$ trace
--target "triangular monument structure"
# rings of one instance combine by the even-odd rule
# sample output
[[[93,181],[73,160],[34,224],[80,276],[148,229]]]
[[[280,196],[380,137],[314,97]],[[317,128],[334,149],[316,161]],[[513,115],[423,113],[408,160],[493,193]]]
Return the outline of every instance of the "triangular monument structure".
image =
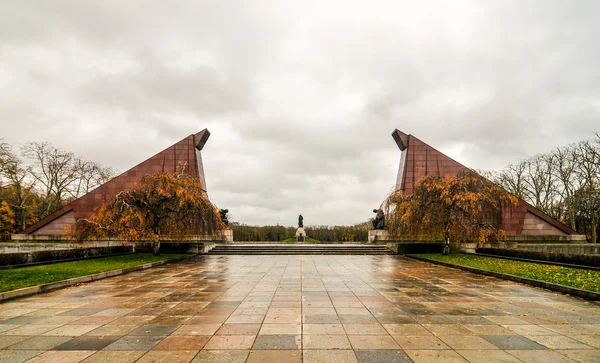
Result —
[[[73,201],[22,231],[20,234],[31,235],[50,235],[59,236],[65,234],[65,229],[80,219],[91,217],[100,206],[122,191],[129,190],[145,175],[157,172],[166,172],[171,173],[184,172],[196,177],[200,180],[204,193],[206,193],[206,185],[201,152],[210,135],[209,130],[205,129],[195,134],[192,134],[148,159],[130,169],[90,192]]]
[[[413,193],[415,184],[426,176],[456,177],[458,172],[468,167],[463,165],[427,144],[416,137],[396,129],[392,135],[401,152],[401,156],[396,185],[396,190],[401,190],[409,196]],[[540,238],[544,236],[551,236],[555,239],[566,240],[585,240],[585,236],[580,235],[569,227],[539,210],[523,200],[519,198],[516,206],[503,208],[501,228],[507,236],[513,236],[518,240],[524,240]]]

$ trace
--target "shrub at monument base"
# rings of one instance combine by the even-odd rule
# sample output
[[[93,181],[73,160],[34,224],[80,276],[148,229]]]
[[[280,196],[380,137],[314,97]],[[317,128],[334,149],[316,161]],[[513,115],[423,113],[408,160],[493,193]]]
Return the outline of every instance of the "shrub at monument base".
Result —
[[[209,200],[202,188],[199,180],[187,174],[158,173],[144,176],[136,187],[131,190],[121,192],[108,202],[102,206],[92,218],[79,220],[68,232],[70,238],[80,241],[87,239],[93,239],[115,237],[125,240],[147,240],[152,241],[155,255],[159,253],[161,237],[179,238],[191,235],[209,235],[225,227],[221,220],[217,209]]]
[[[386,201],[386,207],[388,211],[387,226],[392,236],[402,239],[429,240],[434,241],[439,240],[452,241],[456,243],[465,241],[476,242],[495,242],[503,239],[503,235],[500,226],[503,206],[515,206],[518,199],[473,171],[468,169],[458,173],[457,177],[443,178],[435,176],[428,176],[416,183],[413,194],[408,196],[401,191],[394,192]]]

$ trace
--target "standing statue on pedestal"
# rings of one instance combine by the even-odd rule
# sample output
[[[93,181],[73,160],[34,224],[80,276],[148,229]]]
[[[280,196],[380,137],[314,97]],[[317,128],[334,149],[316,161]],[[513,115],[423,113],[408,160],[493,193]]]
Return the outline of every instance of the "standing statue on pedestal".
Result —
[[[306,237],[306,232],[303,227],[303,216],[301,215],[299,215],[298,220],[298,227],[295,234],[296,240],[296,242],[305,242],[307,235]]]
[[[382,210],[383,209],[373,209],[373,212],[376,213],[376,216],[372,222],[373,228],[373,229],[377,230],[381,230],[385,229],[385,216]]]
[[[227,213],[229,212],[228,209],[220,209],[219,212],[221,220],[226,226],[228,226],[228,222]]]

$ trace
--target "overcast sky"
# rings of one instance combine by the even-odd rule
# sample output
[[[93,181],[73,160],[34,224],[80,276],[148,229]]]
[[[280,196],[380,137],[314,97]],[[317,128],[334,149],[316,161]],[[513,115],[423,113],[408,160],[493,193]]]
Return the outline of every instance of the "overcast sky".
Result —
[[[477,169],[498,169],[525,157],[591,137],[600,130],[600,1],[458,1],[224,1],[106,1],[28,1],[0,0],[0,138],[16,146],[29,141],[46,141],[85,158],[124,171],[192,133],[208,128],[212,135],[202,152],[210,198],[221,208],[229,208],[232,220],[244,223],[296,225],[298,213],[304,214],[306,224],[353,224],[367,220],[394,186],[400,154],[390,134],[396,128],[414,135],[466,165]]]

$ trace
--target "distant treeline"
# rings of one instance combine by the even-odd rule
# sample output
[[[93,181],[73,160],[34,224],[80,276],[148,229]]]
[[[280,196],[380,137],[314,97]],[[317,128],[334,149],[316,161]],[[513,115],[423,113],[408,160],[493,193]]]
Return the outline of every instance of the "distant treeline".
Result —
[[[310,237],[325,242],[360,241],[367,241],[368,233],[370,226],[370,222],[365,222],[351,226],[309,226],[305,227],[306,234]],[[296,227],[277,226],[252,226],[233,222],[228,225],[233,231],[234,241],[281,241],[295,236]]]

